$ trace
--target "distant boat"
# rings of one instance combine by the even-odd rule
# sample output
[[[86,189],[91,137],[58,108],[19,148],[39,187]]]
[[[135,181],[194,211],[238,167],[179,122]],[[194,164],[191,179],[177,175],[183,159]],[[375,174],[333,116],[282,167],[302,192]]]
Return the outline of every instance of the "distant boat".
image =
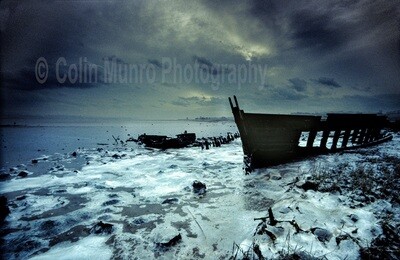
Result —
[[[245,156],[244,160],[247,173],[256,168],[261,168],[273,165],[284,163],[295,159],[313,155],[323,154],[365,147],[378,144],[392,139],[393,135],[384,133],[383,128],[387,127],[389,123],[386,116],[374,114],[343,114],[329,113],[324,120],[321,116],[307,115],[290,115],[246,113],[240,109],[236,96],[234,96],[235,106],[230,97],[229,100],[233,115],[241,137],[243,149]],[[299,146],[302,142],[303,146]]]

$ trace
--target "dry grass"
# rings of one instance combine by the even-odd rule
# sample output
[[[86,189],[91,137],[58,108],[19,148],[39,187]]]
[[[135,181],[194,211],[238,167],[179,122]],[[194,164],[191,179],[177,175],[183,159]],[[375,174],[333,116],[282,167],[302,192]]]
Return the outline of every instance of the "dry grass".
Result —
[[[318,191],[325,192],[345,194],[349,196],[355,203],[371,203],[378,199],[385,199],[394,204],[400,204],[400,158],[387,157],[375,163],[368,161],[353,166],[347,163],[341,163],[333,169],[319,165],[315,167],[310,171],[311,179],[318,184]]]
[[[400,157],[388,156],[384,156],[380,157],[366,157],[364,161],[358,164],[340,163],[334,169],[321,165],[312,168],[310,172],[311,180],[318,184],[318,191],[322,192],[337,193],[350,197],[350,207],[359,207],[382,199],[388,201],[396,208],[400,206]],[[400,237],[398,231],[400,228],[400,224],[393,216],[393,212],[388,211],[386,212],[375,212],[376,217],[380,219],[380,223],[383,233],[374,239],[368,247],[360,248],[360,255],[361,259],[399,259],[400,245]]]

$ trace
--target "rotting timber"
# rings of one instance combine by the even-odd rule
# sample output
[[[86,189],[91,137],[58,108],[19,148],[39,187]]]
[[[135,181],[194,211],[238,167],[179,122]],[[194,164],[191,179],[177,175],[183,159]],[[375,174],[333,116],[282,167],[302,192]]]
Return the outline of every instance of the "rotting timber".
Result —
[[[183,148],[193,144],[196,140],[196,136],[195,133],[188,133],[185,131],[186,132],[182,134],[178,134],[176,138],[171,138],[167,136],[159,135],[148,135],[144,134],[139,136],[137,142],[145,144],[146,147],[158,148],[160,149],[179,148]]]
[[[256,168],[261,168],[273,165],[284,163],[292,160],[314,155],[324,154],[365,147],[375,145],[392,139],[392,135],[383,133],[383,128],[387,127],[388,123],[386,116],[374,114],[344,114],[328,113],[326,119],[321,116],[307,115],[290,115],[246,113],[240,109],[236,96],[234,96],[234,105],[230,97],[229,100],[233,115],[241,137],[244,155],[245,168],[247,173]],[[300,147],[300,140],[302,137],[304,141],[304,145]]]

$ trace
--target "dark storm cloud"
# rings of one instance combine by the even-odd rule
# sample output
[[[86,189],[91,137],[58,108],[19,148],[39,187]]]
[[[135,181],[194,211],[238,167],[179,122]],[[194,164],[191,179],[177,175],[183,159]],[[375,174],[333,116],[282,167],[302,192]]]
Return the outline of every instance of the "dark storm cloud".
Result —
[[[251,1],[251,5],[250,12],[256,17],[264,22],[266,26],[270,26],[273,25],[276,20],[275,18],[277,13],[278,13],[278,10],[275,3],[277,1],[269,0],[253,0],[255,1]]]
[[[84,45],[85,31],[90,29],[89,24],[84,22],[85,18],[80,16],[81,12],[78,7],[67,3],[60,2],[58,8],[54,8],[53,4],[43,5],[37,3],[21,2],[18,4],[15,2],[3,2],[2,9],[8,10],[9,14],[7,18],[2,23],[3,30],[1,39],[2,53],[2,76],[5,83],[9,87],[18,89],[37,90],[48,88],[57,88],[61,87],[78,88],[88,88],[96,86],[94,82],[94,78],[88,78],[89,83],[85,84],[79,82],[71,83],[68,79],[63,83],[59,82],[56,77],[56,62],[60,57],[64,57],[69,64],[78,62],[78,57],[86,57],[93,52]],[[49,70],[47,81],[43,84],[38,83],[35,76],[35,69],[36,61],[41,57],[45,58],[48,64]],[[61,76],[68,72],[68,68],[60,65],[59,70]]]
[[[210,73],[208,74],[216,75],[224,73],[228,73],[232,70],[230,70],[225,66],[221,64],[215,64],[209,60],[203,57],[201,57],[194,55],[196,56],[193,56],[194,61],[198,63],[199,64],[199,68],[206,72]]]
[[[400,94],[382,94],[378,95],[374,95],[370,96],[362,95],[346,95],[339,99],[334,100],[334,102],[339,102],[344,104],[349,103],[354,105],[353,111],[354,110],[358,109],[358,112],[363,111],[371,112],[376,113],[380,111],[392,111],[399,110],[399,106]]]
[[[279,100],[286,101],[298,101],[307,98],[306,94],[302,93],[302,91],[298,91],[292,86],[294,85],[288,85],[284,86],[270,86],[270,87],[264,94],[265,97],[279,102]],[[262,97],[262,95],[260,95],[258,98]]]
[[[340,0],[302,1],[255,0],[245,1],[176,1],[60,1],[50,2],[0,1],[1,57],[1,72],[2,94],[17,89],[19,95],[31,95],[35,89],[34,95],[47,95],[36,101],[43,103],[43,111],[54,111],[62,99],[49,105],[47,101],[60,92],[64,93],[64,103],[74,97],[76,113],[85,113],[90,108],[95,115],[99,109],[86,105],[102,103],[107,113],[116,103],[111,97],[120,100],[122,110],[113,110],[110,114],[137,113],[141,116],[170,117],[178,113],[185,118],[193,106],[199,109],[191,113],[216,113],[215,105],[226,105],[226,96],[236,94],[247,102],[268,100],[275,112],[290,107],[294,110],[308,107],[310,99],[315,98],[314,109],[326,103],[322,98],[352,96],[354,103],[382,104],[389,96],[367,99],[363,95],[397,94],[400,88],[400,51],[399,6],[397,0],[375,1],[369,0],[344,1]],[[72,84],[68,81],[60,85],[55,76],[55,63],[59,57],[65,57],[68,64],[77,64],[80,57],[87,57],[90,64],[95,64],[98,69],[98,83]],[[148,75],[155,71],[154,81],[146,80],[136,82],[136,76],[130,84],[102,84],[105,61],[114,61],[119,66],[135,64],[153,68]],[[238,68],[250,61],[265,68],[265,81],[257,82],[246,77],[240,87],[237,80],[231,83],[221,75],[236,72],[223,64],[228,64]],[[186,81],[167,73],[171,68],[183,67],[194,64],[210,79],[218,79],[218,88],[213,88],[209,80]],[[49,64],[49,77],[45,84],[38,84],[35,77],[35,63],[39,57],[45,57]],[[154,102],[161,99],[165,100],[156,111]],[[13,104],[7,101],[8,111],[13,111]],[[68,67],[62,67],[60,73],[68,73]],[[342,102],[340,106],[351,106],[351,102]],[[165,62],[161,57],[170,59],[171,64]],[[26,103],[25,110],[30,111],[30,104]],[[136,104],[130,103],[133,96]],[[315,75],[328,75],[319,78]]]
[[[286,100],[290,100],[295,101],[304,99],[308,96],[302,94],[287,90],[288,89],[279,89],[276,94],[275,97],[281,99]]]
[[[301,11],[294,14],[291,19],[291,25],[293,29],[293,39],[295,40],[296,46],[304,48],[312,48],[317,49],[325,51],[331,50],[340,46],[346,42],[345,36],[343,32],[343,28],[338,27],[338,25],[334,23],[330,13],[326,13],[322,14],[314,13],[310,10],[311,11]]]
[[[48,64],[48,70],[46,82],[42,84],[37,80],[36,61],[31,60],[27,65],[18,70],[10,71],[4,71],[2,74],[2,80],[5,87],[12,89],[17,89],[34,91],[43,89],[66,88],[91,88],[100,86],[103,81],[103,69],[98,66],[98,65],[85,62],[84,61],[72,64],[59,63],[58,67],[56,62]],[[74,70],[69,70],[71,65],[73,65]]]
[[[118,57],[115,55],[110,55],[112,56],[105,57],[101,60],[106,61],[110,61],[114,62],[118,64],[129,64],[122,59],[123,58]]]
[[[318,79],[312,81],[316,81],[314,82],[319,83],[321,85],[329,87],[338,88],[343,87],[333,78],[325,77],[321,77]]]
[[[305,80],[298,78],[293,78],[288,80],[291,84],[291,85],[295,90],[299,92],[303,92],[305,91],[307,86],[307,82]]]

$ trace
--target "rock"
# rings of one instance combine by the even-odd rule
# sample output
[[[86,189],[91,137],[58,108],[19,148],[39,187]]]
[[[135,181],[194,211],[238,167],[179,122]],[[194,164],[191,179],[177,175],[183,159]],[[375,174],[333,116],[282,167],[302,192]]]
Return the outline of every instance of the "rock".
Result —
[[[7,204],[7,198],[5,196],[1,196],[0,199],[0,225],[4,222],[5,218],[9,215],[10,211]]]
[[[76,157],[77,156],[77,152],[75,150],[71,155],[74,157]]]
[[[332,237],[332,233],[329,231],[325,229],[321,228],[313,228],[311,229],[310,229],[312,233],[316,236],[317,236],[318,240],[322,242],[329,242]]]
[[[31,160],[32,164],[34,164],[38,163],[38,160],[37,159],[33,159]]]
[[[120,202],[118,199],[114,199],[107,201],[102,204],[103,206],[107,206],[114,205]]]
[[[192,250],[192,254],[194,259],[204,259],[206,255],[206,253],[200,253],[200,249],[198,247],[194,247]],[[261,259],[263,258],[258,258]]]
[[[21,171],[18,175],[19,177],[24,178],[28,176],[28,172],[24,171]]]
[[[179,231],[175,227],[165,224],[161,224],[163,225],[158,225],[156,229],[153,229],[152,234],[149,236],[153,237],[152,241],[153,240],[156,246],[160,247],[162,249],[168,247],[170,247],[176,245],[181,239],[182,241],[182,237]]]
[[[140,217],[135,219],[134,219],[132,223],[135,225],[141,225],[147,222],[146,221],[144,218]]]
[[[319,185],[317,185],[319,184],[311,181],[307,181],[301,184],[296,185],[301,188],[305,191],[311,190],[316,191],[317,191]]]
[[[16,197],[16,200],[19,201],[26,199],[28,197],[26,195],[22,195],[18,197]]]
[[[112,158],[116,159],[120,159],[121,157],[121,156],[117,154],[113,154],[115,155],[112,155]]]
[[[286,214],[290,212],[291,210],[292,209],[288,207],[284,207],[280,209],[279,212],[283,214]]]
[[[204,194],[206,191],[206,185],[203,183],[199,181],[195,180],[192,185],[193,189],[193,192],[200,195]]]
[[[41,243],[37,241],[33,240],[26,240],[28,241],[24,241],[21,243],[16,245],[15,252],[16,250],[16,255],[21,255],[22,252],[28,252],[37,249],[41,246]]]
[[[5,180],[11,177],[11,175],[7,173],[2,172],[1,174],[0,172],[0,181]]]
[[[341,235],[337,236],[335,240],[336,240],[337,247],[338,246],[339,246],[341,242],[341,241],[348,240],[350,238],[346,233],[345,235]]]
[[[358,216],[354,214],[350,214],[349,217],[353,222],[357,222],[359,219],[359,217]]]
[[[159,246],[166,247],[170,247],[176,245],[181,239],[182,241],[182,237],[180,233],[178,233],[178,234],[171,238],[169,241],[165,242],[158,243]]]
[[[113,225],[108,223],[103,223],[101,220],[100,222],[94,225],[90,230],[91,233],[98,234],[110,234],[112,233]]]
[[[272,174],[271,176],[271,180],[281,180],[282,178],[282,177],[279,173],[277,174]]]
[[[40,229],[47,231],[49,231],[53,229],[57,226],[57,223],[55,221],[51,220],[46,220],[48,221],[44,221],[40,226]]]
[[[163,204],[174,204],[178,202],[179,200],[176,198],[169,198],[165,199],[162,203]]]
[[[271,176],[271,180],[280,180],[283,178],[281,176],[273,175],[275,176]]]

